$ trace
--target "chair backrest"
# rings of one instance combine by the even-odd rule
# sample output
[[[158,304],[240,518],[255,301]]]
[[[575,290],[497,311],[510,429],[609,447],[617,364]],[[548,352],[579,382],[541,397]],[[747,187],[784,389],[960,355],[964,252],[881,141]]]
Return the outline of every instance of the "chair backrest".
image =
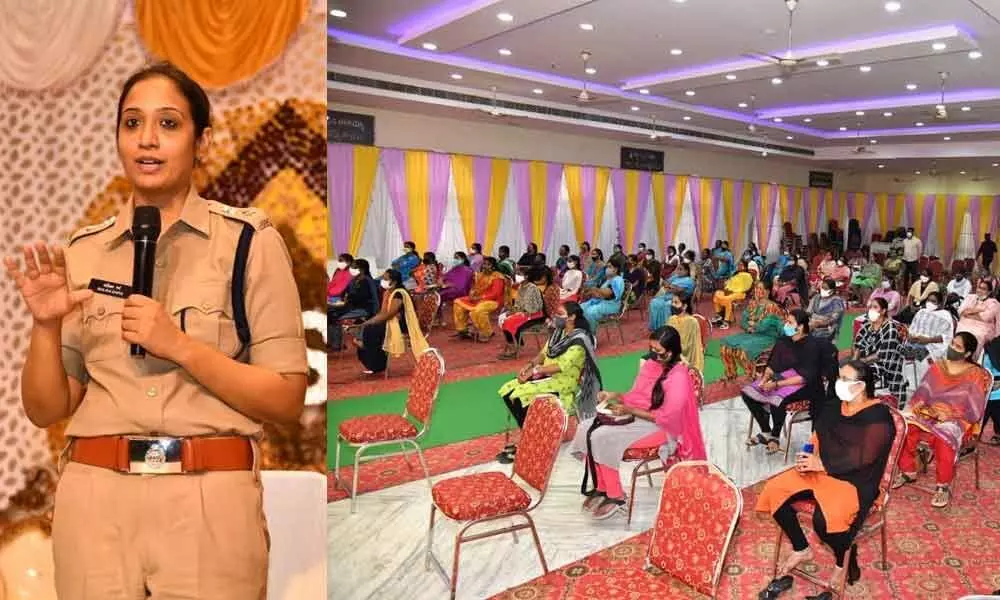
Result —
[[[632,287],[631,283],[626,281],[624,285],[622,296],[620,299],[620,310],[614,317],[618,319],[623,319],[628,310],[631,308],[632,304],[629,300]]]
[[[550,317],[557,311],[561,302],[560,287],[554,283],[551,285],[547,286],[543,294],[543,311],[545,316]]]
[[[893,319],[892,323],[896,329],[899,338],[900,344],[906,344],[909,338],[908,327],[909,326],[904,323],[894,320]]]
[[[419,357],[412,375],[406,405],[406,414],[427,427],[429,423],[445,369],[443,358],[438,350],[434,348],[428,348]]]
[[[743,505],[742,495],[736,485],[715,466],[705,461],[686,461],[675,464],[667,471],[646,559],[647,565],[654,565],[703,594],[715,596],[726,554],[732,539]]]
[[[697,404],[700,407],[704,405],[704,378],[702,372],[694,367],[689,365],[688,368],[693,383],[695,396]]]
[[[568,418],[557,397],[550,394],[543,394],[535,397],[528,409],[513,467],[513,473],[544,495],[556,460],[562,439],[567,426]]]
[[[695,312],[694,318],[698,320],[703,349],[707,347],[708,342],[711,336],[712,326],[706,317]]]
[[[872,511],[884,510],[888,502],[892,483],[899,457],[902,451],[906,436],[908,426],[904,417],[896,408],[887,405],[891,413],[895,428],[895,434],[885,469],[879,484],[880,493],[873,507]]]

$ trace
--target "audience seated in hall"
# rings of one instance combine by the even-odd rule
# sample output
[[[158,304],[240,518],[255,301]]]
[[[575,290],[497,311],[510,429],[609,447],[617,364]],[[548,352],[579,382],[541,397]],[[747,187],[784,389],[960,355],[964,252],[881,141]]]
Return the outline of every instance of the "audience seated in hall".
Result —
[[[869,298],[867,318],[856,335],[854,342],[852,356],[853,360],[859,360],[873,367],[876,383],[881,388],[888,388],[889,392],[898,399],[902,399],[907,387],[907,383],[903,373],[902,341],[900,335],[900,326],[888,315],[888,305],[884,298]]]
[[[327,300],[328,304],[338,302],[346,291],[353,277],[348,271],[354,259],[352,255],[345,253],[339,255],[334,272],[330,278],[327,288]]]
[[[779,336],[783,335],[785,312],[779,305],[768,297],[766,285],[759,281],[754,288],[752,297],[747,303],[742,312],[741,328],[744,332],[723,337],[720,341],[720,355],[724,368],[724,379],[733,381],[738,375],[738,370],[742,368],[746,376],[754,376],[754,366],[760,355],[771,350]]]
[[[603,319],[616,314],[621,310],[621,303],[625,301],[625,281],[622,275],[626,267],[624,261],[609,261],[603,270],[606,274],[606,280],[598,287],[585,287],[581,294],[581,305],[586,319],[589,323],[591,331],[597,332],[598,323]]]
[[[688,265],[681,263],[674,271],[670,278],[663,281],[659,289],[649,303],[649,320],[648,327],[649,331],[654,331],[665,325],[670,315],[670,308],[673,296],[679,294],[690,296],[695,292],[695,282],[688,272]]]
[[[959,307],[959,319],[956,332],[968,332],[975,336],[979,348],[984,348],[987,342],[997,336],[996,326],[997,320],[1000,316],[1000,302],[991,295],[994,289],[990,280],[982,280],[977,283],[976,293],[967,297]]]
[[[828,278],[820,282],[818,293],[812,297],[806,310],[810,316],[810,331],[812,336],[829,340],[836,340],[846,308],[843,298],[836,294],[837,283],[832,279]]]
[[[955,332],[955,321],[952,315],[941,303],[941,296],[939,292],[932,292],[928,296],[924,306],[914,317],[908,331],[908,339],[901,349],[904,359],[914,361],[917,383],[922,378],[928,367],[928,360],[937,361],[945,358],[946,353]]]
[[[442,302],[449,302],[468,295],[471,289],[475,273],[465,252],[458,251],[454,254],[453,261],[451,268],[446,271],[442,278],[441,292],[440,293]]]
[[[467,339],[474,339],[481,342],[487,342],[494,334],[491,318],[492,313],[506,304],[506,293],[509,288],[509,280],[496,270],[496,259],[492,257],[485,257],[481,271],[477,274],[469,295],[455,300],[453,304],[453,315],[456,337]]]
[[[753,276],[747,270],[747,265],[746,261],[740,261],[738,271],[725,282],[723,289],[716,291],[713,297],[713,307],[717,314],[711,320],[721,329],[729,329],[733,316],[733,304],[744,300],[754,284]]]
[[[678,293],[671,296],[671,315],[666,324],[678,331],[681,339],[682,356],[686,363],[700,372],[704,373],[704,347],[702,339],[701,324],[699,320],[693,316],[694,312],[690,293]]]

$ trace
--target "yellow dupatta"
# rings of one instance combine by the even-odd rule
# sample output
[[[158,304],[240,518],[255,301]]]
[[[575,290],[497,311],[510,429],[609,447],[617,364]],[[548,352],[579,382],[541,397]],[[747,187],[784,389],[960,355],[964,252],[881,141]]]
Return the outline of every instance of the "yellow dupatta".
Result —
[[[393,297],[398,294],[403,303],[403,316],[406,320],[411,350],[415,358],[419,357],[429,346],[421,329],[418,318],[411,299],[405,289],[398,288],[392,292],[386,300],[387,307],[391,302]],[[393,357],[398,357],[404,355],[406,348],[406,344],[399,321],[400,315],[397,315],[386,322],[386,333],[383,345],[383,350]]]

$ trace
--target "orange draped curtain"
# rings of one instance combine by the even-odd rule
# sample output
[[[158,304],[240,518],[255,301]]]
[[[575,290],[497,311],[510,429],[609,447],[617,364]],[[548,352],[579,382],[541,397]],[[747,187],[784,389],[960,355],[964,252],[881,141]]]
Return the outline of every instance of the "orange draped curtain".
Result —
[[[136,29],[142,41],[153,55],[171,62],[206,87],[219,89],[254,76],[279,58],[307,14],[309,2],[304,0],[135,0]]]

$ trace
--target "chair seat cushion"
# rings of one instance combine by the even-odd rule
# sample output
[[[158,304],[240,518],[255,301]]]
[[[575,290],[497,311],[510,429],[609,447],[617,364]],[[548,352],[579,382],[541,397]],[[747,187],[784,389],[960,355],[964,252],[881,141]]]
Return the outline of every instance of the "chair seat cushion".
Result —
[[[507,514],[527,508],[531,502],[530,495],[502,472],[484,472],[443,480],[433,486],[432,493],[433,501],[444,514],[454,520],[465,521]]]
[[[809,400],[793,401],[787,405],[786,405],[785,409],[787,413],[797,412],[808,411],[809,407]]]
[[[623,455],[623,461],[640,461],[658,459],[659,446],[651,446],[653,447],[637,448],[627,448]]]
[[[416,427],[401,414],[380,414],[356,417],[343,421],[339,427],[339,433],[347,441],[355,444],[376,442],[415,437],[417,433]]]

